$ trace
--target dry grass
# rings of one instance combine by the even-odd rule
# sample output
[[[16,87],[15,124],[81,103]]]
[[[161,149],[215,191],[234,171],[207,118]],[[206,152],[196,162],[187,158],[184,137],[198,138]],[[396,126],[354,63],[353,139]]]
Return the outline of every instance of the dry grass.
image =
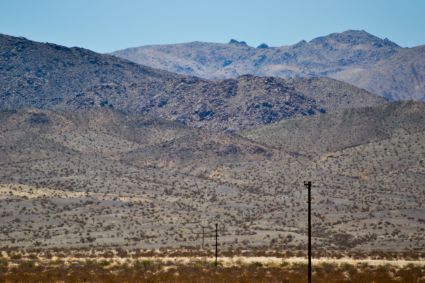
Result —
[[[304,259],[297,258],[259,257],[221,257],[217,268],[214,264],[213,259],[200,256],[161,256],[146,252],[117,250],[119,251],[74,251],[68,254],[64,251],[44,251],[37,253],[29,253],[21,251],[3,251],[0,260],[0,283],[19,282],[164,282],[288,282],[306,282],[306,275],[307,267]],[[323,259],[315,260],[313,282],[373,282],[377,283],[406,282],[425,282],[425,264],[421,261],[403,264],[398,261],[374,262],[370,259],[355,261],[344,258],[336,259]]]

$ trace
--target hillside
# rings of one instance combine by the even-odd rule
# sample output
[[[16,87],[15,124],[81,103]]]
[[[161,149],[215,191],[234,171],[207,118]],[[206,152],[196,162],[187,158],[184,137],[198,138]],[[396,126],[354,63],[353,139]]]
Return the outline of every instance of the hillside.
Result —
[[[390,40],[379,38],[364,31],[354,30],[350,30],[340,33],[334,33],[316,38],[308,42],[301,41],[293,45],[277,47],[262,45],[255,48],[233,39],[227,44],[200,42],[194,42],[178,44],[144,46],[116,51],[112,54],[141,64],[178,73],[197,76],[210,79],[234,78],[244,74],[251,74],[259,76],[290,77],[332,77],[355,85],[392,100],[407,99],[423,100],[425,91],[424,82],[424,76],[425,72],[423,67],[424,49],[420,47],[414,48],[402,48]]]
[[[215,190],[227,190],[229,186],[189,174],[183,174],[161,169],[165,160],[178,165],[178,159],[193,161],[199,159],[208,161],[210,168],[229,162],[254,162],[273,159],[274,151],[238,136],[203,132],[185,126],[179,123],[125,114],[109,109],[95,109],[74,111],[27,109],[0,112],[0,178],[1,222],[10,224],[0,226],[2,246],[11,244],[21,246],[32,245],[36,242],[56,246],[83,246],[90,243],[89,237],[99,238],[97,244],[105,243],[109,245],[125,242],[127,238],[142,239],[152,233],[145,229],[147,224],[156,221],[162,238],[171,240],[170,246],[175,240],[166,235],[167,222],[187,223],[199,218],[204,210],[195,204],[201,204],[205,196],[215,195]],[[79,226],[89,214],[92,222]],[[121,219],[122,214],[118,211],[125,211],[125,220]],[[196,215],[188,213],[194,209],[198,211]],[[162,152],[159,156],[155,148]],[[181,156],[168,159],[172,155]],[[132,217],[137,211],[138,217]],[[199,194],[199,189],[205,193]],[[74,212],[69,214],[69,208]]]
[[[244,136],[270,146],[281,148],[291,151],[307,154],[331,152],[390,138],[397,133],[411,134],[425,130],[425,126],[423,122],[425,118],[425,104],[417,102],[407,101],[409,102],[396,102],[383,106],[351,109],[347,109],[324,115],[318,115],[314,117],[296,119],[292,119],[287,121],[281,121],[272,125],[262,127],[242,133]]]
[[[352,70],[348,70],[337,73],[333,77],[353,84],[359,87],[367,89],[374,93],[381,94],[392,100],[403,100],[412,99],[425,101],[425,46],[418,46],[418,47],[403,49],[387,59],[379,61],[378,63],[366,68],[356,68]]]
[[[27,109],[0,112],[0,224],[0,242],[2,247],[96,247],[161,248],[200,247],[202,224],[210,231],[216,222],[220,223],[220,250],[266,248],[282,250],[299,250],[305,247],[306,220],[305,190],[301,183],[308,178],[315,185],[313,194],[315,249],[324,251],[335,250],[421,250],[425,247],[423,211],[424,195],[421,189],[424,182],[424,157],[423,105],[416,103],[405,103],[375,108],[377,114],[372,115],[373,110],[361,110],[346,118],[366,115],[365,119],[341,123],[348,129],[332,138],[333,151],[308,157],[290,152],[291,139],[279,134],[280,129],[273,129],[279,140],[289,140],[273,147],[232,134],[219,133],[188,127],[180,123],[125,113],[110,109],[51,110]],[[299,132],[308,133],[315,125],[326,134],[325,126],[330,124],[315,121],[335,114],[300,119]],[[371,134],[360,144],[345,148],[350,139],[349,131],[363,133],[370,132],[381,123],[384,133]],[[207,249],[214,243],[208,236],[205,241]],[[328,131],[334,133],[340,128],[336,127]]]

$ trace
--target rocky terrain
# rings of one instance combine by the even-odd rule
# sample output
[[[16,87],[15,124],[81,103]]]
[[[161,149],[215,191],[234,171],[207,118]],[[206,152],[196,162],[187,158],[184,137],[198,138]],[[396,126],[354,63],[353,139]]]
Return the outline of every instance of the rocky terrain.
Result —
[[[423,119],[423,103],[404,103],[362,110],[350,114],[350,110],[344,110],[343,114],[327,114],[305,118],[298,126],[300,132],[318,131],[305,139],[327,140],[320,135],[321,129],[329,127],[334,142],[319,142],[315,155],[294,144],[299,143],[309,148],[311,143],[282,134],[278,145],[273,138],[290,126],[276,124],[280,129],[267,126],[245,135],[248,139],[236,134],[226,134],[191,128],[179,123],[126,114],[109,109],[85,109],[77,111],[28,109],[1,112],[0,134],[0,199],[0,242],[2,247],[97,247],[160,248],[202,247],[202,226],[206,227],[205,249],[213,245],[213,224],[219,223],[221,249],[242,249],[303,250],[306,237],[306,191],[302,184],[307,179],[313,182],[313,218],[315,250],[406,251],[421,251],[425,246],[424,194],[423,187],[425,173],[423,163],[425,157]],[[327,115],[344,115],[349,121],[344,122],[344,131],[332,130],[333,119]],[[362,138],[352,142],[348,133],[363,132]],[[386,113],[369,119],[365,115],[374,111]],[[396,117],[402,117],[396,125],[392,123]]]
[[[344,83],[324,78],[312,80],[288,80],[265,77],[246,76],[219,81],[210,81],[189,76],[179,75],[139,65],[108,55],[103,55],[79,48],[68,48],[52,44],[39,43],[20,38],[2,35],[0,39],[0,109],[15,109],[23,107],[66,109],[76,109],[97,107],[110,108],[182,122],[188,125],[214,130],[226,130],[233,131],[250,128],[292,117],[310,115],[342,108],[378,105],[386,101],[365,91]]]
[[[364,31],[356,30],[349,30],[341,33],[335,33],[316,38],[308,42],[301,41],[293,45],[277,47],[270,47],[265,44],[261,45],[256,48],[249,46],[244,42],[232,40],[227,44],[200,42],[194,42],[178,44],[145,46],[117,51],[111,54],[145,65],[178,73],[192,75],[210,79],[234,78],[244,74],[251,74],[259,76],[292,77],[332,77],[352,84],[358,87],[363,88],[392,100],[405,100],[409,99],[420,100],[425,100],[425,55],[423,46],[412,48],[403,48],[388,39],[381,39]]]
[[[21,38],[0,35],[0,248],[117,248],[202,248],[202,230],[205,234],[204,249],[211,249],[213,224],[219,223],[220,249],[304,250],[306,237],[306,192],[303,181],[313,181],[313,220],[315,249],[325,251],[421,251],[425,248],[424,189],[424,104],[420,102],[391,102],[349,84],[329,78],[279,78],[244,75],[234,78],[212,81],[146,67],[109,55],[98,54],[88,50],[34,42]],[[390,42],[377,40],[389,54],[399,47]],[[248,48],[244,43],[232,41],[235,48]],[[381,55],[372,53],[367,61]]]

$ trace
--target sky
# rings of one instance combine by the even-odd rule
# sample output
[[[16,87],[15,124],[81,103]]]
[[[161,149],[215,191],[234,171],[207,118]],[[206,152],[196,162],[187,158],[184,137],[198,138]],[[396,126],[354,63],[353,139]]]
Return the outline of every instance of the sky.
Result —
[[[75,46],[87,48],[99,52],[109,52],[130,47],[154,44],[165,44],[198,41],[217,42],[226,43],[232,38],[245,41],[252,47],[264,42],[271,46],[293,45],[301,40],[308,40],[335,32],[340,32],[350,29],[361,29],[380,37],[389,39],[404,47],[410,47],[425,44],[425,0],[287,0],[153,0],[149,1],[141,0],[0,0],[0,33],[16,36],[23,36],[34,41],[50,42],[71,47]]]

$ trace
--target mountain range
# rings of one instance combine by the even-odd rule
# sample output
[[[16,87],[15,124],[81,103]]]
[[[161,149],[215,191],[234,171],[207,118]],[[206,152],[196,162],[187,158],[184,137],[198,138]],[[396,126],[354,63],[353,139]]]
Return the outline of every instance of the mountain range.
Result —
[[[98,107],[107,107],[143,115],[151,115],[207,129],[236,131],[293,117],[331,111],[341,108],[369,106],[385,103],[385,100],[348,84],[327,78],[305,79],[285,79],[247,75],[232,79],[213,81],[186,75],[181,75],[140,65],[109,55],[104,55],[80,48],[69,48],[53,44],[35,42],[22,38],[0,35],[0,109],[14,109],[24,107],[67,109],[76,109]]]
[[[103,247],[160,248],[200,247],[202,227],[211,230],[216,222],[220,224],[220,249],[305,250],[306,192],[302,182],[309,179],[313,184],[313,221],[315,250],[386,251],[422,251],[425,247],[424,191],[425,173],[425,103],[418,101],[392,101],[350,84],[323,75],[350,73],[350,64],[343,68],[337,57],[358,58],[357,66],[378,73],[380,64],[399,64],[410,53],[414,49],[403,49],[388,40],[382,40],[363,32],[349,32],[299,43],[303,56],[315,59],[309,63],[316,73],[325,65],[328,72],[316,77],[304,68],[305,74],[281,78],[238,73],[233,77],[213,80],[148,67],[108,54],[99,54],[83,48],[72,48],[0,34],[0,247],[83,248]],[[236,52],[281,52],[265,45],[254,48],[233,39],[228,45],[217,45],[217,51],[230,49]],[[369,81],[378,88],[380,79],[377,73]],[[212,247],[212,238],[206,237],[205,248]],[[421,71],[415,67],[418,84],[421,80]],[[323,46],[330,45],[325,57],[321,52]],[[401,66],[396,72],[409,76]],[[412,85],[406,77],[405,88]],[[400,98],[406,92],[397,92]],[[340,49],[332,51],[334,44]]]
[[[379,38],[362,30],[350,30],[340,33],[333,33],[326,36],[318,37],[308,42],[303,40],[293,45],[277,47],[269,47],[265,43],[255,48],[247,45],[245,42],[232,39],[228,44],[200,42],[194,42],[178,44],[154,45],[132,48],[116,51],[111,54],[145,65],[182,74],[192,75],[210,79],[234,78],[246,74],[261,76],[286,77],[329,77],[344,81],[384,97],[390,100],[425,100],[425,50],[424,46],[409,48],[403,48],[388,39]]]

